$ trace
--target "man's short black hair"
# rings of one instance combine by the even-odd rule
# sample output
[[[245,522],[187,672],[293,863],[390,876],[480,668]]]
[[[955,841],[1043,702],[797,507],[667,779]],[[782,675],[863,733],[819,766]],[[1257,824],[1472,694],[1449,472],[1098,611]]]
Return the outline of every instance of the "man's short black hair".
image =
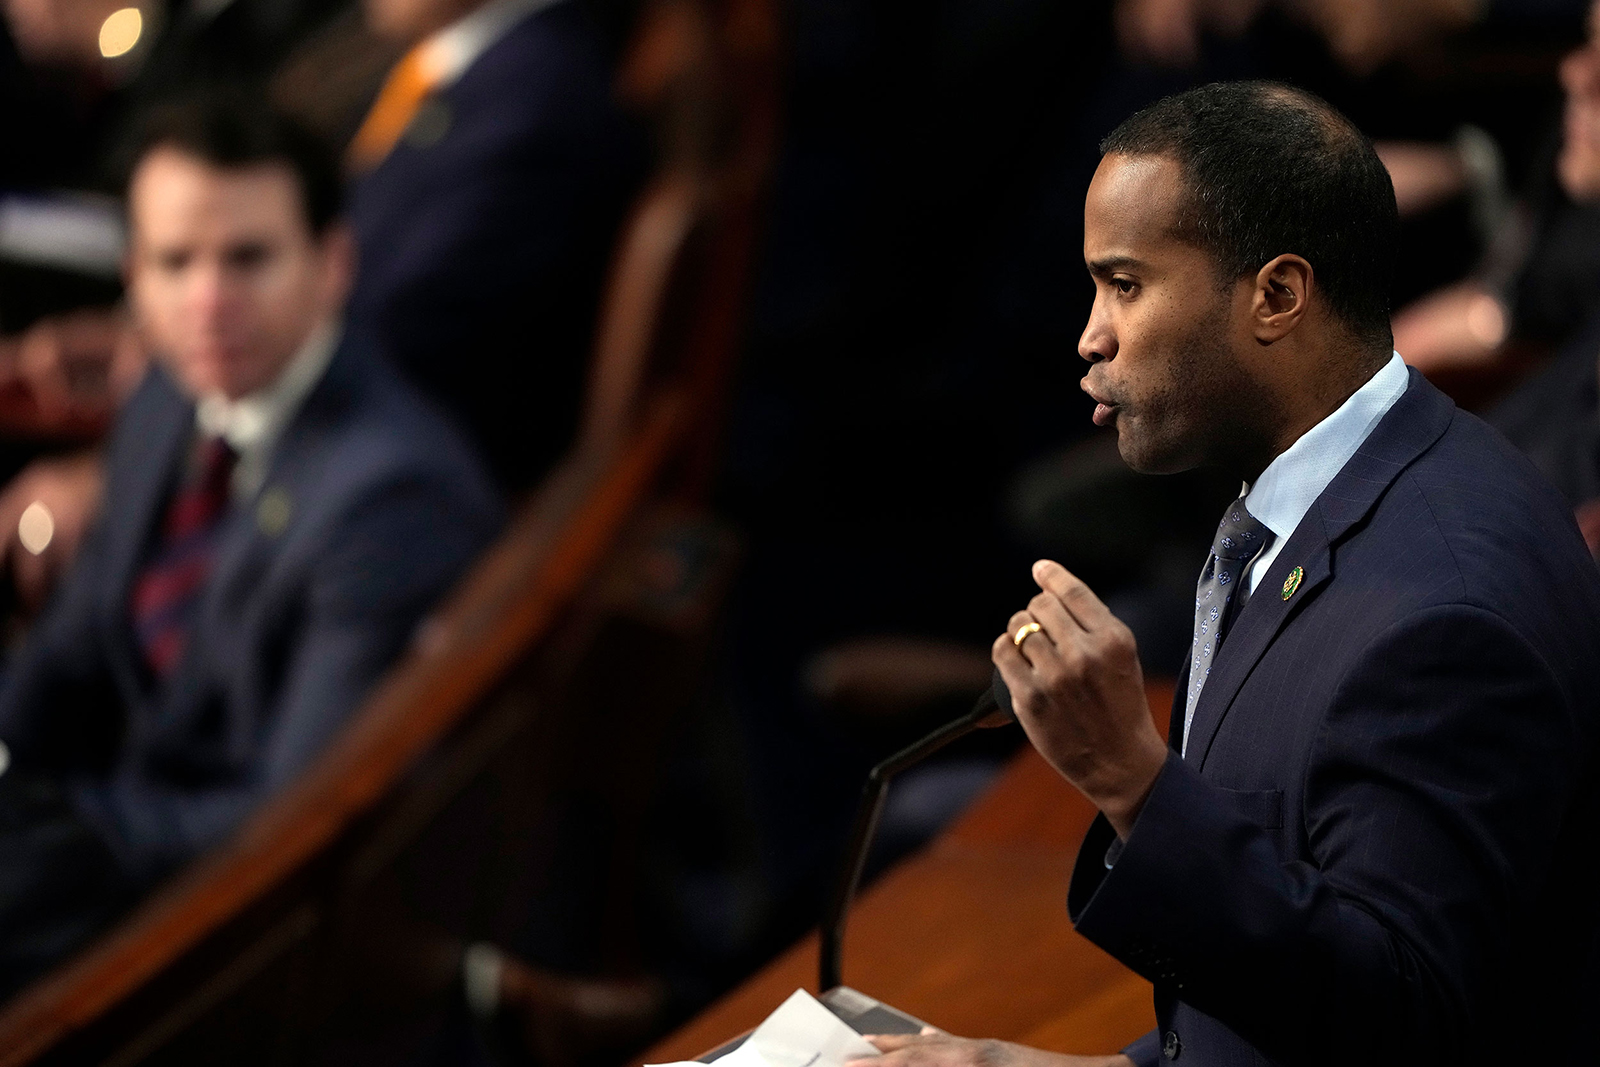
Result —
[[[306,220],[313,235],[321,236],[340,213],[342,205],[342,180],[334,155],[324,141],[292,119],[276,111],[258,99],[241,93],[212,92],[157,104],[144,113],[135,126],[135,134],[124,153],[126,182],[146,156],[160,147],[176,149],[213,166],[225,169],[280,163],[293,173],[300,188]]]
[[[1213,83],[1162,100],[1126,120],[1101,143],[1102,154],[1167,156],[1180,164],[1188,190],[1178,223],[1177,236],[1211,254],[1226,281],[1253,274],[1279,254],[1298,254],[1309,262],[1332,310],[1363,344],[1392,346],[1390,306],[1399,219],[1391,180],[1368,139],[1346,118],[1320,98],[1300,90],[1268,82]]]

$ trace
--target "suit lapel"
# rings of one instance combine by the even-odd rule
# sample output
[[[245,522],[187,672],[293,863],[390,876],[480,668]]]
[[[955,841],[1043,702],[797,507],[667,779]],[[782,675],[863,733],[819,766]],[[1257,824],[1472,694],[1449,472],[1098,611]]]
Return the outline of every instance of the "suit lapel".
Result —
[[[259,600],[270,594],[260,585],[304,505],[303,495],[310,491],[314,465],[327,453],[324,445],[330,425],[337,425],[349,391],[350,357],[343,342],[324,374],[287,425],[275,445],[261,486],[248,498],[238,501],[224,526],[198,617],[216,633],[236,633],[237,625],[223,621],[229,609],[248,595]],[[253,746],[256,727],[249,702],[228,701],[226,726],[228,751],[241,758]],[[215,648],[206,656],[199,655],[208,638],[196,634],[176,672],[181,675],[217,658]]]
[[[341,410],[348,402],[352,354],[344,341],[319,382],[311,390],[274,445],[264,480],[251,498],[239,502],[219,544],[206,601],[209,607],[218,606],[230,587],[246,573],[252,573],[251,563],[259,554],[273,552],[304,506],[302,498],[324,445],[329,427],[338,423]]]
[[[101,608],[105,618],[117,624],[127,619],[129,593],[144,555],[194,433],[194,409],[160,368],[150,371],[148,409],[129,421],[123,440],[139,443],[137,452],[124,445],[113,458],[116,466],[108,472],[106,501],[105,580],[101,585]],[[132,650],[130,630],[127,645]],[[128,630],[114,625],[113,630]]]
[[[1191,670],[1192,654],[1186,650],[1184,663],[1176,680],[1169,721],[1169,728],[1167,739],[1169,747],[1180,754],[1183,750],[1182,741],[1186,708],[1186,698]]]
[[[325,443],[330,426],[337,425],[348,402],[351,356],[344,341],[318,383],[311,390],[274,443],[261,485],[248,497],[237,501],[219,542],[202,610],[206,617],[221,609],[239,581],[259,579],[262,556],[272,556],[304,508],[313,470],[325,452]]]
[[[1237,694],[1282,628],[1311,603],[1335,575],[1338,543],[1367,516],[1399,474],[1441,436],[1455,415],[1455,405],[1413,369],[1408,388],[1314,503],[1261,580],[1232,627],[1198,701],[1190,731],[1186,760],[1202,765],[1220,727]],[[1297,566],[1304,571],[1298,586],[1286,598],[1282,593],[1287,578]]]
[[[1201,764],[1234,696],[1288,619],[1316,597],[1331,575],[1330,543],[1315,506],[1307,514],[1260,582],[1228,634],[1196,706],[1185,759]],[[1279,594],[1285,577],[1296,565],[1303,568],[1304,576],[1295,594],[1286,600]]]

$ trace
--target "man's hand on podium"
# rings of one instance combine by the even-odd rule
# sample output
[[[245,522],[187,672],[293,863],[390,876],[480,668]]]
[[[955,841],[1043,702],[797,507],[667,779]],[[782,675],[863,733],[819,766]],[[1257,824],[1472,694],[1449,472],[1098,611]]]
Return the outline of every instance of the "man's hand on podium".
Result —
[[[920,1035],[868,1035],[867,1039],[884,1054],[881,1058],[849,1061],[843,1067],[1133,1067],[1132,1061],[1121,1053],[1105,1056],[1083,1056],[1049,1052],[1005,1041],[959,1038],[929,1027]]]

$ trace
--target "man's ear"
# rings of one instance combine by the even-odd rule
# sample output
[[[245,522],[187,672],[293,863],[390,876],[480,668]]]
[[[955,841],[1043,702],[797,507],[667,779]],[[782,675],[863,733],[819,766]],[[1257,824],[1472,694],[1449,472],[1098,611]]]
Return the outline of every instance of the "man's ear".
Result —
[[[318,241],[323,258],[325,296],[334,311],[341,310],[351,288],[357,266],[358,252],[354,232],[344,219],[336,219],[330,223]]]
[[[123,288],[123,302],[127,309],[136,330],[141,328],[143,319],[141,302],[138,291],[143,269],[138,258],[138,250],[131,232],[127,239],[120,266],[120,272]]]
[[[1285,337],[1297,327],[1305,316],[1315,284],[1313,269],[1307,260],[1295,254],[1284,254],[1268,262],[1257,274],[1251,307],[1251,324],[1255,338],[1261,345],[1269,345]]]
[[[120,278],[125,292],[130,293],[135,285],[139,268],[137,239],[133,230],[130,219],[126,227],[123,249],[119,265]]]

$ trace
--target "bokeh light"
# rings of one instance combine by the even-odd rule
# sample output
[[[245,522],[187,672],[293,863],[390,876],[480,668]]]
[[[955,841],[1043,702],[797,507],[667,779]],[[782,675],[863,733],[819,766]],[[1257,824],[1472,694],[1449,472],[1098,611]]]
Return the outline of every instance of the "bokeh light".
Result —
[[[21,515],[18,527],[18,536],[24,548],[33,555],[39,555],[45,551],[53,539],[55,528],[53,515],[48,507],[40,501],[36,500],[28,505]]]
[[[138,8],[129,7],[117,10],[105,19],[99,33],[99,46],[102,57],[113,58],[126,54],[136,46],[142,34],[142,14]]]

